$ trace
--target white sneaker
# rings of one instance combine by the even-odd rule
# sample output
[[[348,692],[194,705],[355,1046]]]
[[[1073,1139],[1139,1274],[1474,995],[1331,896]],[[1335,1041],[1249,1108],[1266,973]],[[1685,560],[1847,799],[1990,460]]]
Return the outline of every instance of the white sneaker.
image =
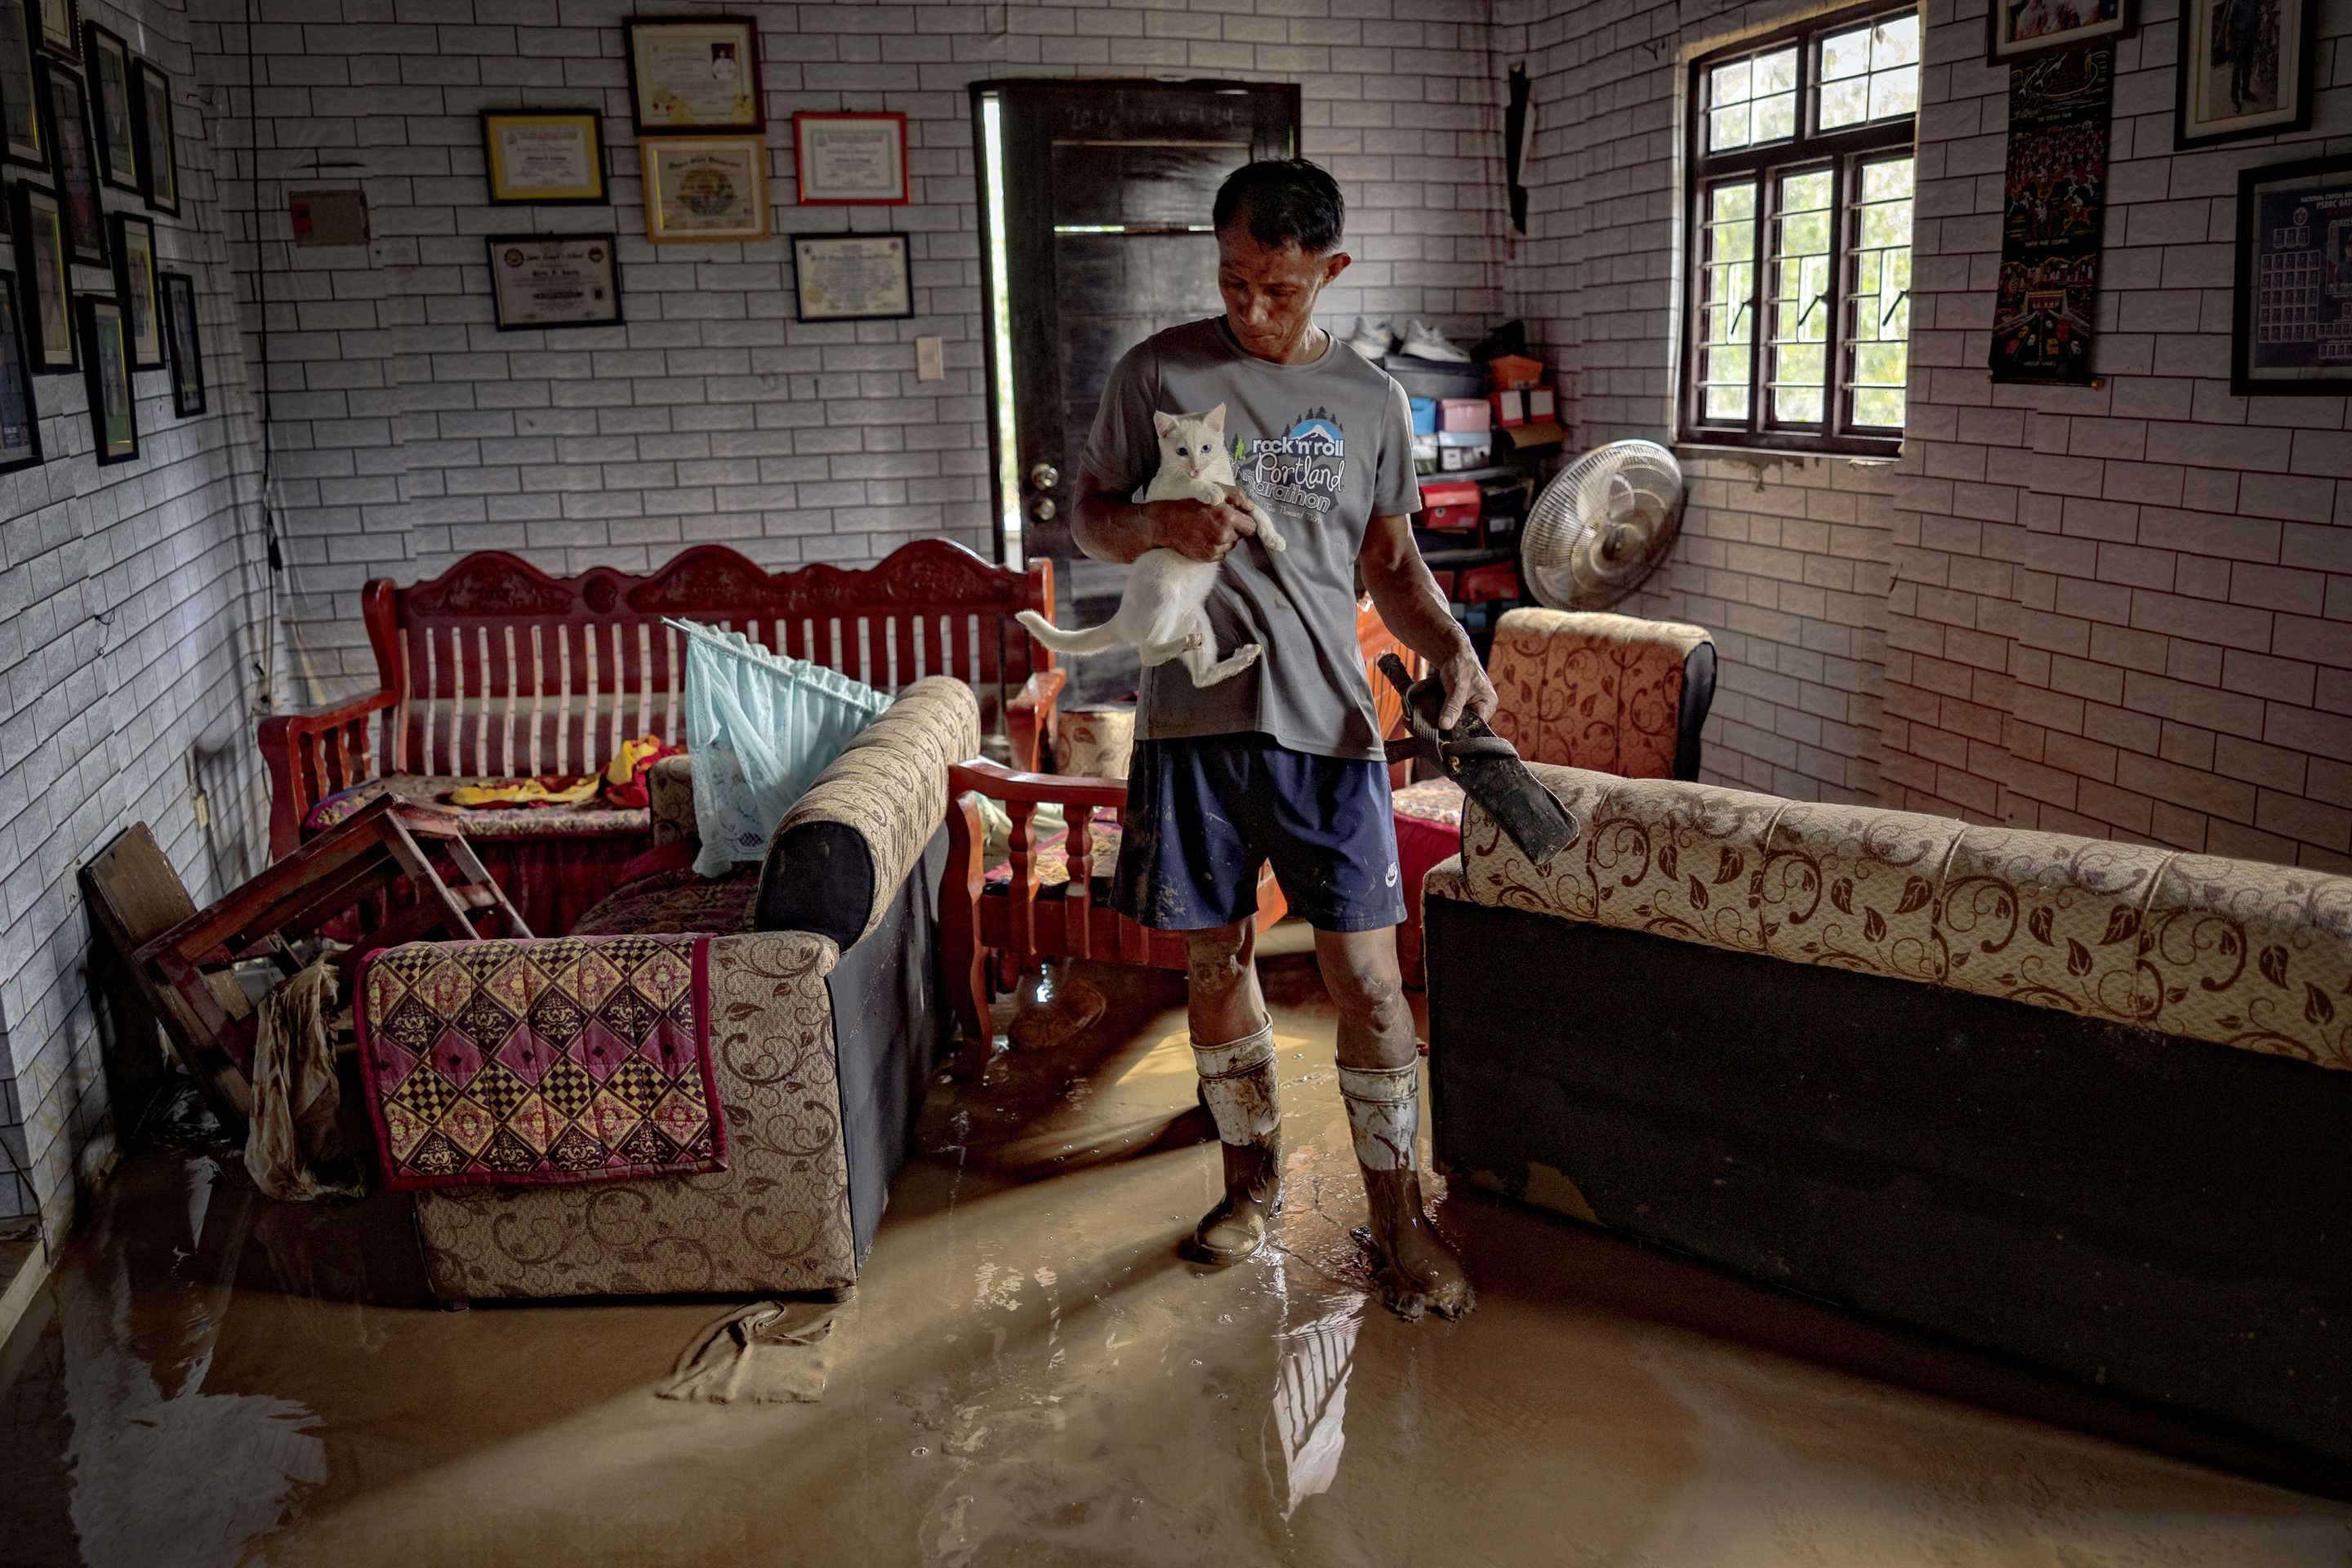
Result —
[[[1357,320],[1353,335],[1348,342],[1349,345],[1369,361],[1378,363],[1396,348],[1396,341],[1384,326],[1376,326],[1360,315]]]
[[[1409,323],[1402,352],[1406,356],[1436,361],[1467,363],[1470,357],[1467,352],[1451,342],[1440,330],[1413,319]]]

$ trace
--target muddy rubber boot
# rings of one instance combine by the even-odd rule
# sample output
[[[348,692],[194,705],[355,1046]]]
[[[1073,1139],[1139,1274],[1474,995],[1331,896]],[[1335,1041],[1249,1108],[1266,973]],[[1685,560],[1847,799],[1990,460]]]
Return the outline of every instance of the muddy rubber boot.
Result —
[[[1458,1261],[1425,1217],[1417,1166],[1418,1089],[1417,1068],[1354,1069],[1343,1066],[1338,1071],[1354,1146],[1367,1191],[1371,1225],[1355,1233],[1372,1256],[1376,1287],[1384,1305],[1408,1321],[1416,1321],[1428,1310],[1451,1319],[1469,1311],[1475,1296]]]
[[[1202,1217],[1183,1250],[1195,1260],[1220,1266],[1241,1261],[1260,1249],[1279,1204],[1281,1171],[1279,1118],[1271,1021],[1254,1034],[1223,1046],[1192,1046],[1202,1079],[1202,1097],[1219,1131],[1226,1190],[1224,1198]]]

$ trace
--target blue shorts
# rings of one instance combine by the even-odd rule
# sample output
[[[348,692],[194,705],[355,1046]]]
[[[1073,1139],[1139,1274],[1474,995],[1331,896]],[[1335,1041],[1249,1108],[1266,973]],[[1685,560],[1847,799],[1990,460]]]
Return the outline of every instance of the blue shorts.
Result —
[[[1328,758],[1287,750],[1264,733],[1247,732],[1135,743],[1130,765],[1124,831],[1114,883],[1113,906],[1150,928],[1183,931],[1234,924],[1256,913],[1259,868],[1269,860],[1291,910],[1322,931],[1358,931],[1393,927],[1406,919],[1385,763]]]

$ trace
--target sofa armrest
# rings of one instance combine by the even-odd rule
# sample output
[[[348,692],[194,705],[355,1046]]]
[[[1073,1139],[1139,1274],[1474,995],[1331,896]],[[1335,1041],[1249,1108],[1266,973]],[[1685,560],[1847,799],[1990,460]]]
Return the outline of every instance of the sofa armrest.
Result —
[[[1034,671],[1009,706],[1006,730],[1013,758],[1023,768],[1034,770],[1043,762],[1050,762],[1057,728],[1057,700],[1067,681],[1067,672],[1056,667]]]
[[[882,922],[898,889],[946,818],[950,765],[977,751],[980,742],[979,706],[970,686],[944,675],[916,681],[856,738],[785,815],[771,839],[761,868],[753,922],[761,931],[793,930],[819,932],[846,950]]]
[[[257,738],[271,792],[270,854],[273,860],[290,853],[300,843],[301,825],[320,800],[380,775],[383,770],[371,742],[375,715],[397,707],[400,699],[393,690],[380,689],[320,712],[274,715],[259,721]]]
[[[674,756],[658,759],[646,772],[652,840],[656,847],[673,843],[698,844],[699,837],[692,788],[691,756]]]

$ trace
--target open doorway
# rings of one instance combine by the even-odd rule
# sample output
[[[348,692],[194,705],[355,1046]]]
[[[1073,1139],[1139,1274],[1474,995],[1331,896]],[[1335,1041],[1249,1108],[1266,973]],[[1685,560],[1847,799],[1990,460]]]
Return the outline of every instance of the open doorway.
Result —
[[[1301,97],[1297,85],[1110,79],[982,81],[971,88],[980,163],[999,557],[1013,564],[1043,555],[1055,563],[1058,619],[1065,625],[1095,624],[1114,611],[1127,569],[1083,560],[1069,530],[1081,455],[1107,374],[1127,350],[1160,330],[1219,312],[1215,246],[1209,217],[1216,189],[1229,173],[1252,160],[1296,154]],[[1132,692],[1140,670],[1132,650],[1118,650],[1069,663],[1071,699],[1100,701]]]

